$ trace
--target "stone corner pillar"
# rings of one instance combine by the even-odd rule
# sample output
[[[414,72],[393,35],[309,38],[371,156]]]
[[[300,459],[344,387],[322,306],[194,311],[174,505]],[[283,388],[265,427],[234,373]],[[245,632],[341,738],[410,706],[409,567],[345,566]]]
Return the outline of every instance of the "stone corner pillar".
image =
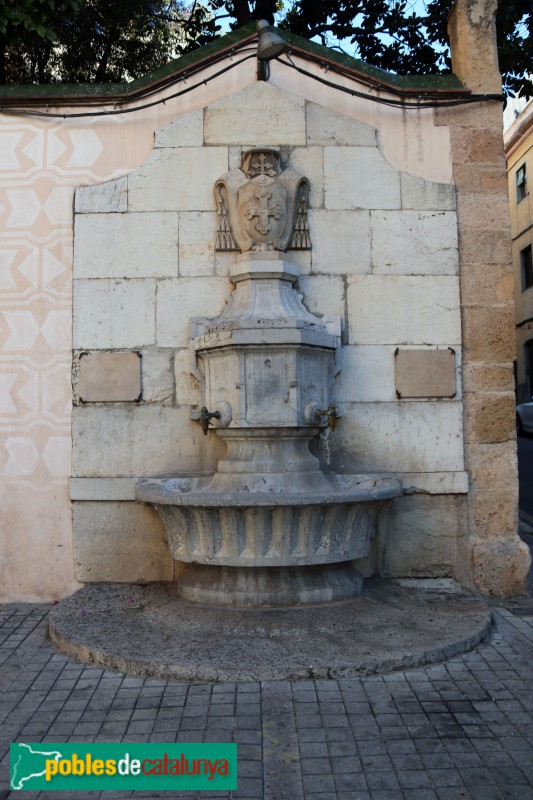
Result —
[[[516,341],[507,178],[503,148],[502,103],[496,98],[462,106],[435,109],[435,123],[450,128],[453,176],[457,194],[463,362],[464,456],[469,477],[467,537],[460,542],[456,575],[459,580],[488,595],[507,596],[524,593],[530,562],[529,548],[518,537],[518,485],[516,452],[513,362],[516,352]],[[466,87],[476,94],[497,94],[501,92],[501,78],[498,67],[495,21],[497,0],[457,0],[449,16],[453,71]]]
[[[498,4],[497,0],[456,0],[448,19],[448,33],[450,41],[453,72],[464,84],[469,89],[476,93],[500,93],[502,88],[498,59],[495,16]]]

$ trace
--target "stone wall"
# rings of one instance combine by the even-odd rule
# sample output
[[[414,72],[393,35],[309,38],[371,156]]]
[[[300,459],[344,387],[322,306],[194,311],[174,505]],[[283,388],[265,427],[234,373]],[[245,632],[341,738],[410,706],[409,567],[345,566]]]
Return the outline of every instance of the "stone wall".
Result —
[[[212,471],[222,447],[214,435],[204,436],[189,412],[201,402],[189,355],[189,320],[196,316],[214,316],[220,312],[233,287],[226,276],[234,254],[214,251],[216,217],[213,184],[227,169],[240,164],[242,150],[262,143],[282,147],[283,160],[308,177],[311,184],[309,219],[312,250],[288,253],[300,265],[303,300],[313,313],[341,315],[343,335],[341,367],[333,395],[342,418],[335,429],[321,435],[318,454],[326,471],[397,472],[412,496],[385,513],[374,562],[366,568],[387,574],[455,575],[458,543],[465,535],[464,505],[460,499],[467,487],[463,456],[461,370],[461,333],[455,188],[401,171],[382,154],[378,129],[266,83],[257,83],[155,132],[155,148],[142,167],[115,182],[77,189],[74,250],[74,332],[75,370],[105,380],[96,353],[138,353],[141,361],[112,367],[107,380],[114,387],[119,371],[140,372],[140,393],[124,402],[86,401],[76,389],[73,420],[74,532],[78,580],[167,580],[172,567],[156,545],[147,564],[146,536],[155,543],[161,536],[158,519],[132,504],[134,480],[144,476]],[[398,348],[428,351],[453,349],[452,397],[423,396],[398,398],[394,356]],[[136,532],[145,527],[144,541]]]
[[[300,289],[311,312],[340,315],[344,329],[341,369],[335,383],[335,401],[342,416],[335,430],[321,435],[317,450],[325,470],[399,472],[407,494],[383,511],[372,554],[361,568],[386,575],[450,576],[490,594],[522,592],[530,555],[517,537],[517,492],[512,375],[514,353],[512,283],[501,132],[501,102],[494,100],[450,109],[406,111],[373,103],[368,82],[359,73],[334,75],[341,92],[312,79],[323,76],[322,66],[291,55],[307,76],[274,60],[268,83],[257,83],[255,60],[237,61],[232,50],[224,57],[233,69],[215,78],[219,65],[206,61],[196,86],[174,98],[175,84],[150,89],[154,106],[140,110],[140,101],[128,100],[128,115],[63,119],[60,99],[34,108],[60,116],[48,119],[3,114],[0,135],[0,222],[3,234],[0,287],[0,385],[4,388],[0,421],[0,497],[2,504],[0,595],[3,600],[51,600],[72,592],[78,580],[169,581],[175,572],[156,515],[134,501],[135,480],[156,474],[211,472],[223,446],[211,435],[205,437],[189,412],[200,400],[189,357],[188,323],[192,316],[215,316],[231,292],[228,272],[232,254],[214,252],[216,215],[212,183],[228,169],[238,165],[243,147],[256,144],[281,146],[284,160],[311,179],[309,221],[313,250],[292,254],[301,271]],[[496,0],[458,0],[451,24],[455,73],[474,92],[499,92],[493,23]],[[420,366],[422,357],[455,364],[454,392],[445,393]],[[419,364],[416,387],[397,395],[407,376],[396,371],[408,351]],[[110,110],[104,100],[91,111]]]

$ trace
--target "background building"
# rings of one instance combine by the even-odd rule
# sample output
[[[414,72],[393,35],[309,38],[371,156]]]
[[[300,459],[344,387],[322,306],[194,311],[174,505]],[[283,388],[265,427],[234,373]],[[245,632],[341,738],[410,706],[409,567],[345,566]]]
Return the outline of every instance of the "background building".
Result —
[[[513,262],[515,281],[516,324],[517,338],[517,355],[516,368],[517,402],[529,401],[533,393],[533,265],[532,256],[533,234],[533,203],[530,189],[533,178],[533,102],[519,98],[509,102],[504,115],[504,131],[505,153],[507,162]]]

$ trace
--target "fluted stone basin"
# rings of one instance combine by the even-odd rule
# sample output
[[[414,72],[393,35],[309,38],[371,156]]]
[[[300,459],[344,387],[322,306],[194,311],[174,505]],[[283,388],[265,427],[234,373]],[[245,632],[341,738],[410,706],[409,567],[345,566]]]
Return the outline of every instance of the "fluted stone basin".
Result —
[[[317,469],[307,489],[299,486],[298,474],[243,474],[240,480],[233,473],[231,486],[218,474],[208,477],[172,477],[139,481],[136,491],[136,498],[153,506],[163,521],[167,540],[173,558],[184,565],[178,578],[178,592],[184,599],[232,605],[281,605],[343,599],[360,594],[363,580],[354,569],[350,561],[366,556],[375,528],[377,514],[383,502],[402,494],[398,478],[375,475],[325,475]],[[284,478],[286,486],[282,489],[277,478]]]

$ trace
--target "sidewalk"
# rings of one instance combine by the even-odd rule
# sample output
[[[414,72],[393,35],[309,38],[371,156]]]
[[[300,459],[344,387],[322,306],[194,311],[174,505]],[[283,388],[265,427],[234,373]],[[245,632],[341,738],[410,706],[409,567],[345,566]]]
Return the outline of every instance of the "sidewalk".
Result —
[[[182,799],[227,797],[276,800],[533,800],[533,600],[529,598],[494,608],[494,629],[491,637],[473,651],[426,668],[377,676],[328,680],[225,684],[175,683],[133,677],[80,664],[53,649],[46,637],[47,606],[13,605],[0,607],[0,723],[1,749],[0,798],[82,799],[81,793],[8,791],[8,747],[10,741],[161,741],[165,742],[236,741],[239,746],[239,790],[231,794],[166,792],[161,797]],[[83,798],[155,797],[142,792],[84,793]]]

